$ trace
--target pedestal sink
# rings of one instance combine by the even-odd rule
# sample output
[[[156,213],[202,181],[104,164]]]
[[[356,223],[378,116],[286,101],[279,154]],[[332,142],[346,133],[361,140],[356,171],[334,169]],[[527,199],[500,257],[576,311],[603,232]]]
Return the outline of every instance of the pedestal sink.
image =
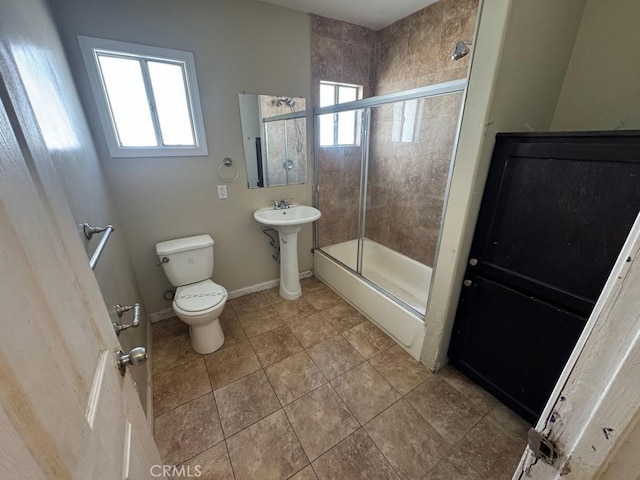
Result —
[[[314,207],[299,205],[293,205],[287,208],[276,209],[272,207],[263,208],[254,212],[254,219],[260,223],[278,231],[280,244],[280,296],[288,300],[294,300],[301,296],[298,266],[297,243],[298,233],[305,224],[313,222],[320,218],[321,212]]]

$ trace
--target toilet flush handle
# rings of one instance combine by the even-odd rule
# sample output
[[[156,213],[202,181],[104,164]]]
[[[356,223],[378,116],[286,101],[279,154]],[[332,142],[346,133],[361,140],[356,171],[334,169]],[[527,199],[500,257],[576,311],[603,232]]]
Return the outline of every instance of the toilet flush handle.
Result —
[[[165,256],[166,257],[162,257],[161,261],[156,266],[156,267],[160,267],[162,264],[167,263],[171,260],[169,258]]]

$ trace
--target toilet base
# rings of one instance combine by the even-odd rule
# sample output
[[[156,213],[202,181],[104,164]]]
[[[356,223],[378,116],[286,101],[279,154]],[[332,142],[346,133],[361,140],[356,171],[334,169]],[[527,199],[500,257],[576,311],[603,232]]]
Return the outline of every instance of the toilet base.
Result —
[[[210,354],[221,348],[224,343],[224,334],[220,324],[219,317],[214,320],[203,325],[190,325],[190,338],[193,349],[200,354]]]

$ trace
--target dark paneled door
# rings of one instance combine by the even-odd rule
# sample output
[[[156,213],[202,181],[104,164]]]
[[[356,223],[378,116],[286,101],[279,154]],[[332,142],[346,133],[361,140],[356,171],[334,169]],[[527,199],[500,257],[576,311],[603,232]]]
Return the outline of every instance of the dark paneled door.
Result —
[[[561,134],[498,134],[497,140],[474,238],[449,350],[449,361],[532,422],[539,416],[577,340],[640,209],[640,131]]]

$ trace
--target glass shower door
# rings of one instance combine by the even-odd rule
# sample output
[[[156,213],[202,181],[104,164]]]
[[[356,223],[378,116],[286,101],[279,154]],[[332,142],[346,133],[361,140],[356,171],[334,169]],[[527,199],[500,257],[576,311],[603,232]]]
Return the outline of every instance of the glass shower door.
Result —
[[[316,116],[316,154],[317,176],[319,188],[318,195],[318,207],[322,213],[318,226],[318,247],[354,271],[357,267],[357,251],[359,231],[360,201],[363,154],[362,128],[363,109],[356,109],[343,112]]]
[[[359,100],[350,104],[320,107],[315,113],[316,129],[315,141],[317,185],[317,204],[322,213],[316,229],[316,246],[323,252],[358,274],[371,286],[421,316],[425,314],[432,274],[436,258],[441,224],[466,81],[456,80],[418,89]]]
[[[369,146],[367,163],[365,211],[362,263],[362,275],[413,309],[424,314],[426,307],[431,274],[434,265],[451,159],[461,104],[462,93],[416,98],[371,107]]]

